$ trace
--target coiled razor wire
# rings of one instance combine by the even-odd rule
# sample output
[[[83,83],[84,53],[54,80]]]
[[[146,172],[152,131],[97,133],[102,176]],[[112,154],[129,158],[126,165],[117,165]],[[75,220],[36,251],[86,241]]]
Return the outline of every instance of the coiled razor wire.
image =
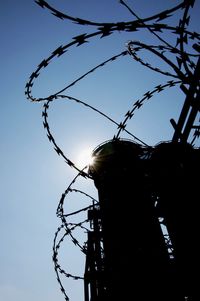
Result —
[[[134,21],[109,23],[101,22],[97,22],[72,16],[66,13],[60,11],[43,0],[36,0],[35,2],[44,9],[49,10],[53,15],[62,20],[66,21],[70,21],[80,26],[88,26],[96,30],[91,33],[86,33],[76,36],[67,44],[60,46],[51,53],[49,57],[43,59],[36,69],[30,76],[25,88],[25,92],[27,99],[33,102],[44,102],[42,115],[43,119],[43,123],[48,139],[52,143],[57,154],[62,157],[69,166],[75,169],[78,173],[64,192],[61,197],[57,209],[57,216],[61,219],[61,224],[56,231],[53,244],[53,258],[54,266],[60,288],[66,300],[70,300],[62,283],[61,275],[76,280],[83,280],[83,275],[74,275],[66,271],[61,267],[58,257],[60,248],[62,243],[67,236],[71,238],[72,243],[79,248],[82,253],[86,255],[87,245],[85,241],[82,245],[75,236],[74,231],[78,228],[86,232],[90,231],[90,226],[87,218],[81,221],[75,223],[69,222],[69,217],[83,212],[87,212],[90,208],[98,207],[98,201],[83,191],[73,188],[74,184],[79,177],[84,177],[86,180],[91,178],[85,168],[81,170],[63,151],[56,142],[56,138],[53,135],[48,120],[48,111],[52,102],[62,100],[75,102],[100,115],[115,125],[117,129],[113,139],[120,139],[123,132],[127,133],[134,141],[144,146],[148,146],[146,143],[127,130],[127,126],[130,121],[138,110],[157,93],[160,93],[169,88],[179,85],[187,96],[187,86],[190,85],[192,77],[200,51],[200,34],[196,32],[192,32],[187,29],[190,21],[189,11],[195,4],[195,0],[186,0],[171,8],[149,17],[141,19],[123,0],[119,0],[119,5],[124,6],[134,17]],[[75,85],[90,74],[94,73],[98,69],[102,68],[117,60],[128,55],[145,67],[155,72],[157,72],[169,78],[167,82],[159,84],[149,91],[145,92],[141,98],[135,101],[127,112],[121,122],[119,123],[105,113],[90,105],[87,102],[69,95],[64,94],[66,90]],[[111,35],[115,32],[127,32],[132,34],[135,32],[143,29],[147,30],[158,39],[159,44],[155,45],[146,44],[139,41],[132,40],[127,43],[127,49],[107,59],[85,73],[72,82],[53,94],[42,98],[37,98],[31,93],[36,80],[39,76],[41,71],[46,68],[55,59],[65,54],[71,48],[75,46],[79,47],[95,37],[103,38]],[[75,211],[66,213],[64,207],[65,200],[69,193],[73,192],[82,194],[89,200],[90,205]],[[144,61],[140,55],[143,50],[159,58],[169,67],[171,71],[166,71],[156,66],[151,65],[148,61]],[[165,21],[179,11],[182,11],[182,17],[176,26],[172,26],[166,23],[160,23]],[[166,32],[176,36],[176,44],[172,45],[162,37]],[[191,142],[193,145],[200,134],[200,128],[198,124],[195,128]],[[185,50],[190,41],[192,53]],[[173,60],[168,57],[173,56]],[[196,89],[200,89],[199,85]]]

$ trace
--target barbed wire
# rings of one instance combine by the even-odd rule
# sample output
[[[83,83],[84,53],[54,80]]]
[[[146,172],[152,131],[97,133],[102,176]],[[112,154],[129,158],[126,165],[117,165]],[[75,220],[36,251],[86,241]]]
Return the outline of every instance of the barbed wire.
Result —
[[[187,29],[190,21],[189,10],[194,7],[195,0],[187,0],[181,1],[178,5],[146,18],[141,18],[122,0],[118,1],[120,5],[125,7],[135,18],[133,21],[123,22],[97,22],[73,16],[65,12],[60,11],[43,0],[34,0],[38,5],[63,21],[72,22],[76,25],[86,27],[91,29],[96,28],[94,32],[86,33],[73,37],[69,43],[57,47],[47,58],[42,60],[35,70],[30,76],[25,88],[25,94],[28,100],[35,102],[44,102],[42,114],[44,127],[49,140],[53,145],[56,152],[70,167],[75,169],[78,173],[64,192],[61,197],[57,209],[57,216],[62,221],[55,234],[53,244],[53,261],[58,283],[66,301],[70,300],[62,282],[61,275],[76,280],[83,280],[84,276],[74,275],[65,271],[59,263],[58,256],[61,245],[65,238],[69,236],[73,244],[80,249],[83,254],[86,254],[87,248],[86,240],[82,245],[72,232],[79,228],[86,233],[90,230],[88,218],[76,223],[69,222],[69,218],[89,210],[98,206],[98,201],[88,194],[78,189],[72,187],[80,176],[89,181],[93,178],[85,171],[87,167],[80,169],[63,151],[57,143],[56,139],[52,133],[48,120],[49,108],[52,103],[59,100],[63,100],[72,101],[84,106],[95,113],[99,114],[117,127],[116,133],[112,139],[120,139],[123,131],[131,137],[131,138],[145,146],[150,146],[131,132],[127,130],[127,126],[130,121],[138,110],[157,93],[161,93],[167,89],[179,85],[182,91],[187,95],[188,91],[187,86],[191,84],[192,77],[200,51],[200,35],[196,32],[191,32]],[[125,56],[129,56],[135,61],[139,63],[146,68],[170,78],[166,83],[159,84],[152,89],[145,92],[141,98],[135,101],[125,115],[122,121],[118,123],[110,116],[86,102],[75,97],[62,94],[67,90],[91,74],[115,61],[120,59]],[[57,91],[52,94],[45,97],[35,97],[32,92],[36,80],[40,76],[40,72],[47,68],[52,61],[64,55],[73,47],[79,47],[97,37],[102,39],[111,35],[115,32],[120,32],[133,33],[142,30],[148,30],[158,40],[158,44],[148,44],[140,41],[130,40],[127,44],[127,49],[109,58],[91,69],[70,83],[66,84],[61,90]],[[65,212],[64,207],[66,197],[72,192],[79,193],[89,199],[90,205],[71,212]],[[168,69],[164,70],[145,61],[139,53],[145,51],[160,59]],[[182,17],[179,21],[178,25],[172,26],[166,23],[161,23],[164,19],[165,21],[179,11],[182,11]],[[176,37],[175,45],[171,45],[166,39],[162,37],[166,32]],[[194,144],[195,140],[200,137],[200,128],[198,124],[194,129],[193,137],[190,144]],[[193,43],[187,52],[185,48],[189,41]]]

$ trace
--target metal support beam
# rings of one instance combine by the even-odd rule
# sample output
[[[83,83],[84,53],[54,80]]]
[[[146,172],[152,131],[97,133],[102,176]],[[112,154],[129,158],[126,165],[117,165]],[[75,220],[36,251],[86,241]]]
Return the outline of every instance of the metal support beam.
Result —
[[[194,121],[199,110],[200,104],[200,94],[199,90],[200,74],[200,57],[199,59],[196,68],[194,72],[188,92],[177,124],[175,124],[174,120],[170,120],[174,128],[175,126],[175,131],[174,135],[172,139],[173,142],[187,142],[188,137],[192,128]],[[184,127],[185,124],[185,129]]]

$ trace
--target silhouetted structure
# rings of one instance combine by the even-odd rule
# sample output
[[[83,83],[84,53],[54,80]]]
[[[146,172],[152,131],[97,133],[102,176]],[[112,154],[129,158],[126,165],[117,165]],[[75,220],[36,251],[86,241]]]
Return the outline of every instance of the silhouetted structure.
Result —
[[[85,276],[85,301],[122,300],[130,299],[139,301],[152,300],[160,301],[179,300],[199,300],[197,277],[199,266],[198,245],[197,241],[198,235],[198,219],[197,215],[198,209],[196,188],[198,179],[194,173],[194,166],[199,166],[199,150],[194,149],[190,144],[175,142],[161,143],[153,148],[145,148],[130,141],[122,140],[112,140],[98,147],[94,152],[94,161],[89,171],[93,178],[99,194],[99,205],[89,212],[88,216],[93,226],[93,230],[88,235],[88,246]]]

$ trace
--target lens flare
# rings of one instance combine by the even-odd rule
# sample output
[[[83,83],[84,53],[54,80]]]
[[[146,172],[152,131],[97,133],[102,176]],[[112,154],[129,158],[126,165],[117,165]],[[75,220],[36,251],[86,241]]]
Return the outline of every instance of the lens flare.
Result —
[[[94,160],[94,157],[92,157],[92,149],[90,148],[86,148],[82,150],[77,157],[76,163],[77,167],[81,169],[87,166],[92,164]]]

